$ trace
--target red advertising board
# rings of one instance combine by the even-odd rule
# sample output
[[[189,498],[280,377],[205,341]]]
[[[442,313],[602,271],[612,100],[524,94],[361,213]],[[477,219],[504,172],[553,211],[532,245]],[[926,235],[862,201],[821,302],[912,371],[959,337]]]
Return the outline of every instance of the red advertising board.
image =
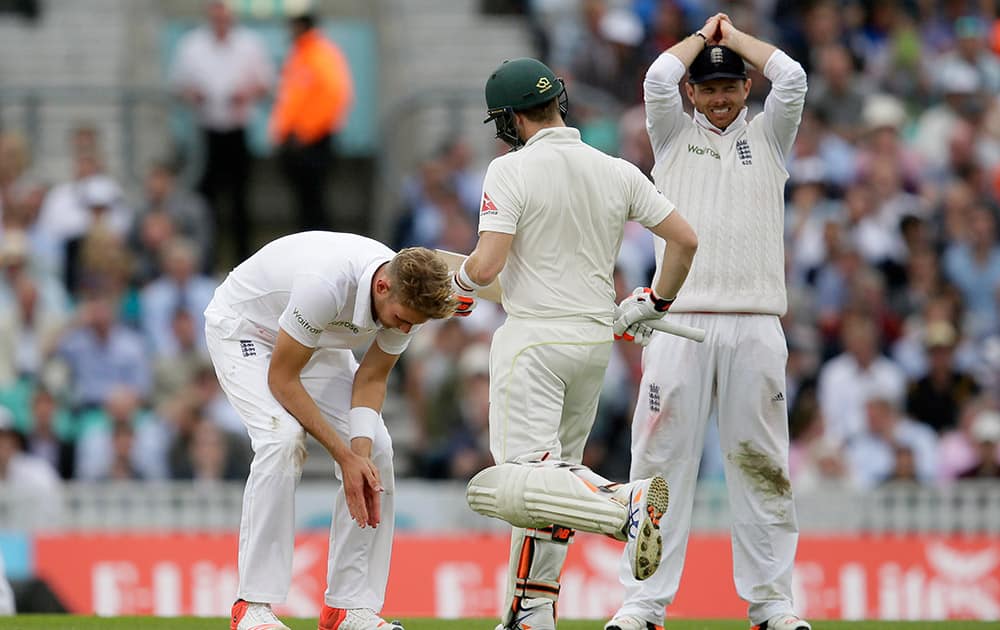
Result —
[[[799,611],[811,619],[1000,619],[1000,540],[992,537],[826,537],[802,536],[796,569],[795,596]],[[67,535],[36,537],[36,573],[46,579],[74,612],[104,614],[227,615],[236,589],[236,534],[179,534]],[[502,597],[508,540],[496,535],[415,536],[397,536],[385,611],[388,616],[493,617]],[[620,544],[598,536],[578,536],[572,547],[563,576],[560,614],[567,618],[605,618],[616,609],[622,592],[616,578]],[[732,587],[730,541],[725,536],[692,536],[680,593],[669,614],[679,617],[743,617],[745,608]],[[292,589],[282,614],[317,616],[325,585],[327,535],[312,533],[299,536],[295,552]]]

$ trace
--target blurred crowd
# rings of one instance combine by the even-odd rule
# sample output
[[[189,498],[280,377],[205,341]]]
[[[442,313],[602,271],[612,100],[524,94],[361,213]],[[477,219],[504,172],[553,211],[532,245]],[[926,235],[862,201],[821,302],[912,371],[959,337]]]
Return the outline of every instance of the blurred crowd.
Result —
[[[783,321],[789,344],[787,400],[792,441],[791,480],[801,490],[833,486],[864,489],[899,480],[933,485],[962,477],[1000,477],[1000,241],[997,228],[1000,193],[1000,24],[993,2],[788,2],[781,0],[723,3],[674,0],[537,0],[519,5],[537,31],[538,51],[568,82],[571,119],[589,142],[635,163],[648,174],[653,163],[642,108],[642,78],[653,59],[723,8],[741,28],[778,44],[808,69],[810,85],[806,111],[788,166],[786,248],[789,311]],[[222,394],[204,350],[202,314],[220,277],[220,229],[242,255],[249,248],[246,204],[245,109],[281,83],[267,61],[251,55],[250,83],[210,83],[199,93],[197,75],[178,58],[168,87],[197,112],[210,156],[199,184],[186,187],[172,161],[149,165],[140,191],[129,196],[106,169],[106,147],[94,125],[79,124],[66,140],[73,171],[61,182],[42,181],[23,134],[0,129],[0,479],[37,491],[58,487],[62,480],[239,480],[245,478],[250,454],[243,425]],[[404,355],[389,396],[400,470],[420,477],[465,479],[488,464],[488,358],[491,335],[504,318],[499,308],[484,303],[470,318],[429,322]],[[422,245],[467,253],[475,243],[484,162],[466,136],[445,139],[405,181],[392,246]],[[628,477],[630,423],[641,371],[641,348],[617,343],[584,462],[611,478]],[[292,177],[300,162],[325,163],[338,113],[310,111],[296,121],[287,107],[271,128]],[[619,298],[650,281],[654,260],[646,230],[629,226],[616,273]],[[213,2],[192,56],[211,34],[240,28]],[[722,455],[710,429],[701,476],[710,479],[722,476]],[[290,180],[302,205],[315,209],[316,181]],[[754,71],[750,115],[760,110],[769,85]],[[314,39],[297,46],[306,59],[327,49]],[[322,219],[303,213],[303,227]],[[236,37],[232,46],[254,48]]]
[[[888,482],[943,483],[957,478],[1000,477],[1000,240],[997,228],[1000,205],[1000,18],[996,2],[920,1],[757,0],[725,3],[689,0],[538,0],[515,4],[537,28],[540,53],[568,83],[571,122],[588,142],[632,161],[648,174],[653,158],[645,128],[641,86],[646,69],[659,54],[698,28],[706,17],[722,9],[742,29],[775,43],[804,65],[810,78],[807,106],[788,167],[785,245],[789,310],[783,321],[789,344],[787,399],[792,445],[790,471],[794,485],[804,491],[824,485],[868,489]],[[493,316],[478,323],[438,325],[427,347],[406,357],[409,401],[431,454],[426,474],[465,476],[469,462],[487,459],[485,418],[477,414],[475,384]],[[474,244],[481,173],[462,138],[450,139],[428,157],[406,184],[396,246],[417,244],[466,252]],[[637,393],[641,357],[635,349],[618,343],[584,462],[613,478],[628,473],[628,427]],[[654,260],[644,230],[628,230],[619,261],[619,298],[650,281]],[[723,454],[710,434],[701,477],[721,478]],[[752,72],[751,116],[761,111],[769,86],[759,72]],[[478,425],[479,436],[465,435],[456,442],[445,418],[458,418],[463,434]],[[458,363],[449,359],[462,348]]]

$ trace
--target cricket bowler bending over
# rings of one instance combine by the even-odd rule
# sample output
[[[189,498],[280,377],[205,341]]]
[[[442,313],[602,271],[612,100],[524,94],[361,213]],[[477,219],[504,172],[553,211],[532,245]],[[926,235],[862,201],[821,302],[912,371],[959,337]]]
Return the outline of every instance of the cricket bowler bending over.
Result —
[[[664,470],[674,496],[669,530],[664,533],[663,563],[651,578],[640,583],[630,574],[627,557],[623,558],[619,575],[625,587],[626,599],[605,630],[650,630],[662,627],[665,608],[675,598],[682,570],[705,431],[712,409],[716,407],[732,518],[733,569],[737,592],[749,605],[749,619],[757,630],[809,630],[810,625],[792,612],[792,573],[799,530],[788,477],[788,422],[784,391],[787,348],[779,317],[786,312],[783,240],[785,161],[799,126],[807,89],[807,76],[800,65],[780,50],[736,29],[724,14],[716,14],[698,31],[660,55],[649,68],[644,83],[647,125],[655,155],[654,180],[660,189],[677,202],[700,237],[699,255],[670,312],[676,322],[705,329],[705,342],[696,345],[669,335],[656,335],[643,352],[644,371],[632,425],[632,480]],[[772,84],[762,113],[747,121],[746,99],[750,88],[743,59],[760,69]],[[618,330],[634,323],[628,303],[643,299],[641,293],[623,301]],[[690,78],[684,88],[695,109],[693,118],[684,113],[679,86],[687,69]],[[656,391],[658,405],[643,404]],[[668,273],[665,256],[656,273]],[[657,257],[660,262],[664,245],[658,242]]]
[[[612,276],[626,221],[637,221],[670,243],[670,255],[656,288],[655,314],[662,314],[683,283],[697,247],[697,238],[688,224],[635,166],[582,143],[579,130],[565,126],[566,96],[563,82],[538,60],[523,58],[504,62],[488,79],[485,90],[489,121],[496,121],[497,136],[517,150],[492,160],[485,177],[477,246],[454,276],[459,316],[472,310],[477,292],[500,275],[507,320],[493,336],[490,358],[490,448],[496,464],[469,481],[469,504],[477,511],[514,524],[505,605],[499,630],[554,630],[559,578],[573,529],[596,531],[634,542],[633,572],[641,580],[654,570],[660,559],[659,519],[667,507],[667,487],[659,476],[628,485],[614,484],[579,464],[591,428],[613,340],[612,325],[615,307]],[[637,326],[627,332],[647,341],[651,331]]]
[[[431,250],[408,248],[397,254],[377,241],[351,234],[314,231],[289,235],[269,243],[233,270],[217,290],[205,313],[208,349],[223,390],[246,424],[254,454],[244,494],[238,553],[238,601],[233,605],[231,630],[288,629],[273,613],[270,604],[284,602],[291,583],[294,536],[294,494],[306,455],[305,435],[308,431],[332,455],[339,484],[333,508],[328,564],[328,584],[318,630],[402,630],[380,618],[388,576],[394,518],[392,445],[380,412],[385,397],[387,376],[419,325],[429,319],[449,317],[455,309],[449,269]],[[369,345],[359,365],[350,349]]]

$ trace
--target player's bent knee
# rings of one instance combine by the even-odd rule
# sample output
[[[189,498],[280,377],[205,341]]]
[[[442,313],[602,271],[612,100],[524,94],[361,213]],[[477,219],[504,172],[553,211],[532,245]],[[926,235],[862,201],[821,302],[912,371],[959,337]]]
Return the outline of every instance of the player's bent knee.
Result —
[[[301,473],[307,454],[304,429],[299,431],[276,431],[266,439],[258,440],[255,445],[254,462],[255,467],[273,470],[294,471],[297,475]]]
[[[552,525],[618,537],[629,514],[626,506],[589,484],[572,472],[571,468],[548,465],[506,463],[484,469],[470,480],[467,489],[467,500],[471,508],[478,513],[503,520],[518,527],[543,529]]]

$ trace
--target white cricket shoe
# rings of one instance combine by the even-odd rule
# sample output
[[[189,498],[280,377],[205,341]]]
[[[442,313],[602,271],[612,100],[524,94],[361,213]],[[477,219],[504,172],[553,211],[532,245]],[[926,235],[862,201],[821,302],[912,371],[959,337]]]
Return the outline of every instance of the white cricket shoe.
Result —
[[[231,624],[231,630],[290,630],[290,628],[281,622],[272,612],[270,604],[264,603],[254,603],[243,600],[237,600],[232,607]]]
[[[366,608],[353,608],[349,609],[335,608],[324,605],[319,619],[318,630],[403,630],[402,625],[397,621],[387,621],[381,618],[374,610]]]
[[[605,624],[604,630],[663,630],[663,626],[658,626],[641,618],[631,615],[624,615],[615,617]]]
[[[495,630],[555,630],[554,610],[551,602],[546,602],[531,609],[519,610],[515,615],[513,620],[507,625],[501,624],[497,626]]]
[[[649,479],[634,482],[622,488],[628,490],[628,520],[625,526],[626,544],[635,579],[641,581],[647,579],[655,573],[661,561],[663,548],[662,536],[659,528],[661,519],[669,507],[669,486],[663,477],[657,475]]]
[[[812,630],[810,624],[806,621],[792,614],[779,614],[773,616],[763,623],[753,627],[753,630]]]

